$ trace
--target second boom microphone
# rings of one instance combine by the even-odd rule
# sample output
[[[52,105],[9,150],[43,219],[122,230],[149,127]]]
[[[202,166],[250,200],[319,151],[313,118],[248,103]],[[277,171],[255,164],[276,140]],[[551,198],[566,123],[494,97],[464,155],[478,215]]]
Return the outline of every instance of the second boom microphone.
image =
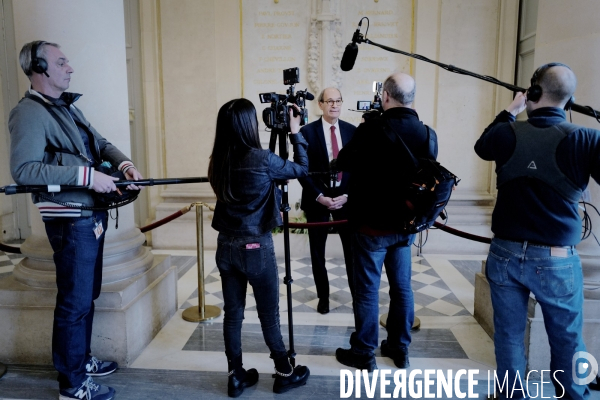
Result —
[[[357,57],[358,51],[358,47],[357,42],[362,41],[362,36],[360,32],[362,22],[362,18],[358,25],[357,29],[354,33],[352,38],[352,42],[347,45],[344,52],[341,60],[340,67],[343,71],[350,71],[353,67]]]

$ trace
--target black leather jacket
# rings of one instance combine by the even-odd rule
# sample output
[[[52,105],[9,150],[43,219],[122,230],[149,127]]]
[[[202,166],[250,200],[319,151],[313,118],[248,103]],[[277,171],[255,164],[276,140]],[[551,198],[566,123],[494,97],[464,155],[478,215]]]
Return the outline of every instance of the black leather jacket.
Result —
[[[252,149],[235,162],[232,172],[232,193],[237,200],[228,204],[217,200],[212,226],[216,230],[229,236],[242,237],[260,235],[267,233],[275,227],[283,224],[279,208],[281,201],[280,191],[276,186],[275,180],[285,180],[308,176],[308,158],[306,152],[307,144],[301,134],[294,134],[289,136],[294,150],[294,162],[285,160],[268,150],[258,149]]]

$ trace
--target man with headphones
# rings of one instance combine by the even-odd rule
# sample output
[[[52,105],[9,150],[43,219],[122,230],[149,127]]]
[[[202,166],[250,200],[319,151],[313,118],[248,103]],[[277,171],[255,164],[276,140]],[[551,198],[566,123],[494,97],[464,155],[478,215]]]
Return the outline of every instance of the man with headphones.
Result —
[[[552,63],[539,67],[532,76],[531,85],[526,94],[518,93],[507,109],[498,114],[475,144],[475,151],[482,159],[496,162],[498,194],[492,217],[492,230],[494,234],[486,264],[486,276],[489,282],[494,313],[494,339],[498,378],[501,382],[507,375],[509,384],[500,392],[500,398],[528,398],[527,388],[512,390],[516,378],[525,384],[527,364],[524,345],[529,296],[533,293],[542,310],[551,350],[550,376],[556,390],[556,397],[580,399],[589,397],[587,385],[578,385],[572,376],[573,358],[576,353],[586,349],[582,338],[583,316],[583,279],[581,263],[575,246],[581,241],[581,219],[578,213],[578,202],[591,177],[600,183],[600,131],[567,123],[565,109],[571,105],[577,82],[574,72],[566,64]],[[528,121],[515,121],[517,115],[527,109]]]
[[[19,56],[20,65],[31,82],[31,87],[9,115],[9,126],[11,141],[11,155],[10,166],[13,179],[18,185],[76,185],[92,189],[51,193],[34,194],[32,198],[35,205],[39,208],[54,255],[56,269],[57,297],[54,315],[52,346],[53,362],[58,372],[60,399],[86,399],[105,400],[112,399],[115,392],[112,388],[94,383],[91,377],[110,374],[118,368],[115,362],[99,360],[91,355],[90,345],[95,301],[101,292],[103,249],[108,211],[95,209],[93,192],[106,193],[117,190],[114,181],[118,179],[95,170],[105,160],[118,168],[128,180],[140,180],[142,176],[126,156],[98,133],[73,103],[82,95],[67,92],[73,71],[58,44],[42,41],[34,41],[24,45]],[[127,189],[141,189],[130,184]]]

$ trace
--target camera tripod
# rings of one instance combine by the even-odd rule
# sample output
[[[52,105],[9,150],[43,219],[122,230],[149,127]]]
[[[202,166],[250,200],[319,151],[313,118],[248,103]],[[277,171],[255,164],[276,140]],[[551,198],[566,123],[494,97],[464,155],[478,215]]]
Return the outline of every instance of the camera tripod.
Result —
[[[292,367],[295,367],[295,355],[293,329],[292,294],[291,287],[293,280],[291,276],[290,238],[289,235],[289,211],[290,211],[288,191],[288,185],[287,181],[280,181],[276,183],[281,186],[282,198],[280,209],[283,215],[284,254],[285,264],[285,275],[283,281],[286,286],[287,296],[288,325],[289,329],[289,346],[288,355]],[[269,148],[274,154],[277,140],[279,140],[279,155],[282,159],[287,160],[289,156],[287,137],[287,132],[281,129],[273,128],[270,137]]]

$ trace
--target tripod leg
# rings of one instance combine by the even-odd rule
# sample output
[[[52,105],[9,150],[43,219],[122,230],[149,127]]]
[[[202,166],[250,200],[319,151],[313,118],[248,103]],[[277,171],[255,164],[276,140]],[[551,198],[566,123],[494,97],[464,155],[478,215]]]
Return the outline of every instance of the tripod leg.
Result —
[[[291,261],[290,250],[289,227],[289,212],[290,208],[288,202],[288,189],[287,184],[282,184],[282,201],[281,210],[283,213],[283,223],[284,245],[285,267],[286,274],[284,278],[284,284],[286,285],[287,295],[288,320],[289,334],[289,347],[288,354],[292,367],[295,367],[295,356],[293,328],[292,293],[291,286],[293,280],[291,276]]]
[[[292,295],[291,286],[293,281],[291,274],[290,241],[289,243],[289,213],[290,208],[289,203],[287,182],[281,183],[282,199],[280,210],[283,214],[284,256],[285,254],[285,271],[284,284],[286,285],[288,313],[289,341],[289,345],[288,356],[292,367],[295,367],[295,355],[293,329]],[[280,129],[272,129],[269,148],[273,152],[275,151],[276,143],[279,139],[279,156],[285,160],[288,159],[287,132]]]

